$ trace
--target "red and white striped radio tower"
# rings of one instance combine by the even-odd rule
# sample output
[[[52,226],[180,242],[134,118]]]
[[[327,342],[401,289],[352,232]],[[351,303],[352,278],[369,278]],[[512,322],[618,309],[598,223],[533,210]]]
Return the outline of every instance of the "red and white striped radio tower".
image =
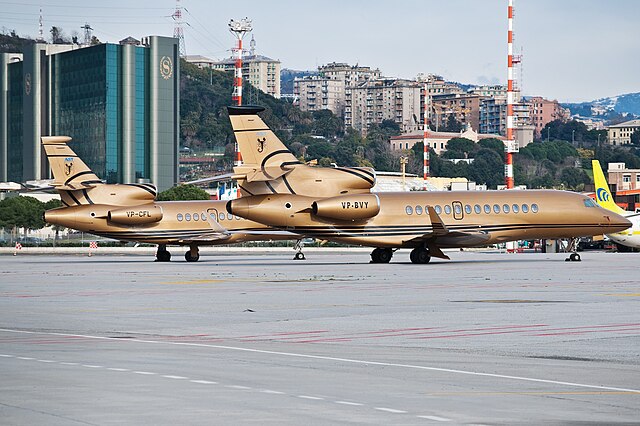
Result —
[[[245,35],[252,30],[252,23],[248,18],[244,18],[239,21],[231,20],[229,24],[229,30],[237,39],[237,44],[233,51],[235,54],[235,65],[234,86],[232,99],[238,106],[242,105],[242,64],[243,52],[242,41]],[[242,163],[242,159],[236,141],[236,166],[240,166]]]
[[[514,88],[513,69],[514,60],[513,55],[513,0],[508,0],[508,54],[507,85],[507,106],[506,129],[505,154],[505,184],[507,189],[514,189],[513,166],[513,153],[518,151],[518,147],[514,136],[514,96],[515,92]]]
[[[424,125],[423,144],[424,148],[423,155],[423,159],[424,163],[423,168],[423,181],[424,190],[427,190],[427,182],[430,174],[429,163],[429,148],[427,140],[428,140],[428,129],[429,131],[428,122],[428,95],[429,97],[428,88],[428,83],[425,83],[424,88],[424,110],[423,117]]]
[[[186,56],[186,49],[183,30],[182,23],[183,25],[182,16],[182,8],[180,0],[176,0],[176,7],[175,12],[171,15],[175,23],[174,28],[174,32],[173,37],[179,40],[178,44],[180,57]]]

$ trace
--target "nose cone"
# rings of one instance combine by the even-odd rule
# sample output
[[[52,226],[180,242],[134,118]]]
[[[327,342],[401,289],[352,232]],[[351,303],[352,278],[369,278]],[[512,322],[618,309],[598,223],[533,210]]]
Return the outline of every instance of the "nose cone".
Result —
[[[604,216],[607,221],[606,229],[605,233],[609,234],[610,233],[616,233],[624,230],[632,226],[632,222],[626,218],[622,216],[612,212],[607,212],[609,213]]]

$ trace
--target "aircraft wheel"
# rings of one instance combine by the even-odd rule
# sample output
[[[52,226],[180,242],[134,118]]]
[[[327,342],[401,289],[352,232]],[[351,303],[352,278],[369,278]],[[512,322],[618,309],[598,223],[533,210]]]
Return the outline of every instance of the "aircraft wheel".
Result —
[[[570,256],[570,261],[578,262],[581,261],[580,255],[577,253],[572,253]]]
[[[392,249],[388,248],[377,248],[372,251],[371,256],[371,263],[389,263],[393,255]]]
[[[193,255],[192,257],[191,250],[189,250],[185,252],[185,260],[188,262],[197,262],[199,259],[199,253],[196,253],[194,257]]]
[[[301,252],[297,252],[294,256],[294,260],[306,260],[305,254]]]
[[[171,255],[169,251],[165,250],[158,250],[158,252],[156,254],[156,261],[163,262],[169,262],[171,259]]]
[[[428,250],[426,248],[420,247],[412,250],[410,256],[412,263],[417,264],[424,264],[429,263],[431,257]]]

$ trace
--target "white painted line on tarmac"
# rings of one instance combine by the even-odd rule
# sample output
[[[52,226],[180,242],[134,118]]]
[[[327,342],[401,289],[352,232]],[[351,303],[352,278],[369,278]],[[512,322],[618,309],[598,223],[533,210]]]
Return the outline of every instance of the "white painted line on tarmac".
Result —
[[[37,359],[36,361],[44,363],[55,363],[56,361],[51,360]]]
[[[10,358],[14,357],[13,355],[1,354],[0,353],[0,357],[6,357]]]
[[[260,390],[259,392],[269,394],[279,395],[283,395],[286,393],[282,392],[273,390],[266,389],[262,389],[264,390]]]
[[[452,420],[447,418],[437,416],[421,415],[420,416],[416,416],[419,418],[436,421],[443,422],[448,422]]]
[[[156,375],[157,373],[152,372],[140,371],[133,371],[134,374],[147,375]]]
[[[17,357],[18,359],[25,360],[34,360],[34,358],[28,357],[22,357],[21,356]]]
[[[131,371],[128,369],[123,368],[119,368],[109,367],[111,368],[106,368],[111,371],[126,372]]]
[[[226,385],[228,386],[224,386],[227,388],[241,390],[248,390],[253,389],[250,387],[238,385]]]
[[[317,400],[324,400],[324,398],[311,396],[303,395],[298,395],[297,397],[302,399]]]
[[[374,407],[375,410],[392,413],[399,414],[407,413],[407,411],[394,409],[390,408],[380,407]]]
[[[71,366],[75,366],[79,365],[79,363],[69,362],[61,362],[58,364]]]
[[[186,379],[188,378],[183,376],[169,375],[162,375],[162,377],[172,379]]]
[[[362,406],[365,404],[359,403],[348,401],[342,401],[338,400],[340,401],[333,401],[337,404],[355,406]]]
[[[364,360],[287,352],[273,351],[249,348],[207,344],[201,343],[177,342],[136,339],[120,339],[109,337],[66,333],[44,332],[38,332],[19,330],[0,328],[0,331],[15,333],[63,336],[68,337],[79,337],[89,339],[107,340],[122,343],[142,343],[207,348],[252,353],[311,359],[374,366],[394,367],[399,368],[438,372],[462,375],[497,378],[520,381],[549,384],[555,385],[636,393],[640,393],[640,389],[623,388],[553,380],[482,372],[428,366]],[[34,358],[21,358],[25,360]]]
[[[80,366],[88,368],[103,368],[103,366],[97,365],[91,365],[83,364]]]
[[[190,380],[190,382],[200,384],[218,384],[217,382],[204,380]]]

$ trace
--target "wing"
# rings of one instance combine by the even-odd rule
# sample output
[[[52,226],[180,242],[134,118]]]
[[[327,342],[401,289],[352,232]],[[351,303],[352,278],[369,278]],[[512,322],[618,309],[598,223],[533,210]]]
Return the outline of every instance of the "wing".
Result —
[[[440,247],[469,247],[481,245],[490,239],[490,235],[483,231],[474,232],[450,231],[432,206],[426,206],[430,217],[432,228],[432,232],[424,234],[420,236],[407,241],[411,243],[425,243],[429,249],[431,256],[448,259],[450,258],[442,252]]]

